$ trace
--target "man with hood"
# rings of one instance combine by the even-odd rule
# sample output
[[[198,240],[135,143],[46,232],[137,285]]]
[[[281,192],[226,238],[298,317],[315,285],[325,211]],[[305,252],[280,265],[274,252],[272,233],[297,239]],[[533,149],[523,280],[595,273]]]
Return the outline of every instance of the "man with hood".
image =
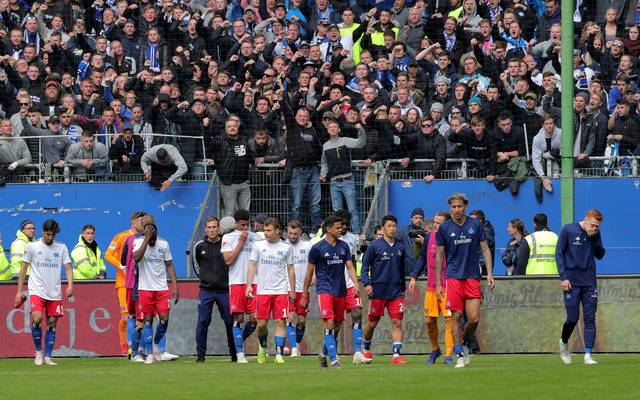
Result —
[[[556,126],[554,117],[550,114],[545,114],[544,119],[543,126],[533,139],[532,152],[532,162],[533,168],[536,174],[542,181],[542,186],[549,192],[553,192],[552,183],[549,177],[552,176],[552,171],[547,171],[547,158],[551,157],[557,160],[560,156],[561,144],[561,130]]]

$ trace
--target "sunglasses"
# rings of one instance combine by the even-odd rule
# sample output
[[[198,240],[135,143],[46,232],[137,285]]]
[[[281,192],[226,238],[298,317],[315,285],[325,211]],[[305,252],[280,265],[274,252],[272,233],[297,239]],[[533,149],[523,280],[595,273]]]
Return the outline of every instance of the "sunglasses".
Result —
[[[619,48],[623,48],[623,45],[618,43],[615,43],[611,45],[614,47]]]
[[[420,126],[424,128],[429,127],[433,127],[433,124],[427,123],[425,124],[423,124]]]
[[[31,104],[27,103],[20,103],[20,106],[23,107],[27,107]]]

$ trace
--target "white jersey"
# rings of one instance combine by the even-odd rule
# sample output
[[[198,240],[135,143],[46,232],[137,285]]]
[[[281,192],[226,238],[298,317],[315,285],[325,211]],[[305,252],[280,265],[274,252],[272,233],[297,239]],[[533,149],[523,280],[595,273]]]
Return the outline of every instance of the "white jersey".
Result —
[[[257,294],[262,295],[281,294],[285,294],[289,293],[290,285],[288,274],[288,265],[293,265],[293,258],[291,246],[285,242],[281,241],[274,243],[267,240],[263,240],[255,243],[250,256],[250,261],[257,261]]]
[[[357,238],[352,232],[347,232],[338,239],[347,243],[349,247],[352,257],[352,259],[357,259],[356,244]],[[345,271],[346,289],[351,288],[355,286],[354,283],[349,276],[347,269],[345,267]]]
[[[247,284],[248,262],[255,242],[264,240],[265,239],[258,234],[253,232],[249,232],[249,235],[235,263],[229,266],[229,284]],[[221,246],[221,252],[231,252],[236,248],[239,242],[242,231],[235,230],[223,236]],[[256,284],[257,275],[255,275],[252,284]]]
[[[29,295],[35,295],[47,300],[62,300],[61,283],[61,269],[64,264],[70,264],[71,262],[67,248],[65,244],[55,241],[50,245],[45,244],[42,239],[29,242],[21,260],[30,264],[28,286]]]
[[[168,290],[166,267],[165,261],[172,261],[172,256],[168,242],[164,238],[158,237],[154,246],[148,245],[142,259],[137,263],[138,267],[138,290],[159,291]],[[135,239],[133,243],[133,251],[139,250],[144,240],[144,235]]]
[[[304,282],[308,266],[308,254],[310,249],[312,245],[309,241],[299,240],[296,244],[289,243],[291,247],[293,256],[293,262],[295,270],[296,284],[295,288],[296,292],[302,292],[303,290]]]

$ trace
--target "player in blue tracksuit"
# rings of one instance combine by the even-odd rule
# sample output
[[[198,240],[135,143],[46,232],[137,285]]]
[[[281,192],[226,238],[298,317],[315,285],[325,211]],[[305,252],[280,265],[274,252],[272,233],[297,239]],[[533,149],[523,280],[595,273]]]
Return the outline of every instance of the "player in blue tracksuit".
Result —
[[[602,214],[595,208],[587,211],[582,221],[566,225],[562,229],[558,239],[555,258],[561,281],[561,286],[564,292],[564,299],[567,316],[563,326],[561,339],[559,344],[561,360],[566,364],[571,364],[571,354],[568,348],[568,341],[579,319],[580,303],[583,309],[585,350],[584,363],[588,365],[598,364],[591,355],[595,340],[596,332],[595,318],[597,307],[596,257],[599,261],[605,254],[599,229],[603,218]]]
[[[397,220],[393,215],[388,215],[382,218],[383,237],[370,244],[366,251],[362,261],[361,280],[366,292],[370,299],[368,321],[363,332],[363,348],[362,352],[367,363],[371,361],[372,357],[370,349],[372,337],[375,329],[386,308],[391,321],[392,330],[391,334],[393,342],[393,353],[392,364],[406,364],[406,360],[400,354],[401,350],[403,333],[402,322],[404,312],[403,307],[403,302],[405,287],[405,277],[407,269],[407,254],[403,242],[396,240]]]

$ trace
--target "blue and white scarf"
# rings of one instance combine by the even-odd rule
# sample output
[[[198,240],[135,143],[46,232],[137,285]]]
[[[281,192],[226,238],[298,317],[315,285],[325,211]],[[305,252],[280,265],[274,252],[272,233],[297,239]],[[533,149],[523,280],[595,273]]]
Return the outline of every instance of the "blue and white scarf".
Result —
[[[451,35],[447,34],[447,32],[443,32],[443,36],[445,40],[445,47],[446,51],[451,52],[454,47],[456,43],[456,38],[457,40],[455,33]]]
[[[149,41],[146,56],[146,60],[149,60],[151,63],[150,68],[155,72],[159,72],[160,70],[159,62],[158,57],[158,48],[159,48],[158,44],[150,43]]]

